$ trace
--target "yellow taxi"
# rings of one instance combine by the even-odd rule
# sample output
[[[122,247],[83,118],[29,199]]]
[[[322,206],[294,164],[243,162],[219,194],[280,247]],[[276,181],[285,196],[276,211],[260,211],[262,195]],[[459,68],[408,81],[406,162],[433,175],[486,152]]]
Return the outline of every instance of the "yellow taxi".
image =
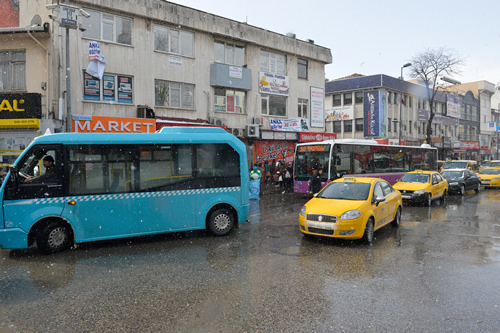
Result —
[[[438,172],[434,171],[415,170],[407,173],[394,185],[394,188],[400,191],[404,202],[414,203],[421,202],[431,206],[433,200],[440,198],[443,202],[448,191],[448,183]]]
[[[488,166],[491,167],[500,167],[500,160],[491,160]]]
[[[299,214],[299,224],[301,232],[305,235],[311,235],[335,238],[354,239],[362,239],[367,243],[372,243],[375,231],[391,222],[394,227],[399,226],[401,220],[402,204],[401,194],[397,191],[385,180],[376,178],[354,177],[344,177],[336,180],[328,184],[313,198],[303,206]]]
[[[485,187],[500,187],[500,167],[487,167],[482,170],[482,171],[478,173],[479,178],[480,176],[481,185]]]

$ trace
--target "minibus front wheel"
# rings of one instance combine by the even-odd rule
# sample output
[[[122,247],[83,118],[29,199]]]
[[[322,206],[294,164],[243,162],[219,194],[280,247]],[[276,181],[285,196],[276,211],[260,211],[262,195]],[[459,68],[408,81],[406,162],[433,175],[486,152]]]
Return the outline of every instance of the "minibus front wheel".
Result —
[[[40,228],[36,238],[38,248],[43,252],[47,254],[52,254],[69,248],[72,242],[71,234],[70,230],[66,224],[58,221],[51,221],[46,224]]]

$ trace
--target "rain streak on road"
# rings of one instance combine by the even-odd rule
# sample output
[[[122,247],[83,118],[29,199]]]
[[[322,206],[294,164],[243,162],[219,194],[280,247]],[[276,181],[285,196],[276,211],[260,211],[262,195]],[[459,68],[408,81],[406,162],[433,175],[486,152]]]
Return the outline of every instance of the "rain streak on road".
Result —
[[[361,332],[408,331],[497,332],[500,325],[500,206],[500,191],[484,190],[478,194],[471,192],[463,196],[449,196],[443,205],[435,201],[431,207],[404,206],[401,227],[394,229],[389,226],[377,231],[372,246],[356,242],[303,237],[298,228],[298,212],[307,199],[288,193],[264,194],[259,202],[252,199],[249,220],[228,237],[214,237],[205,232],[180,233],[79,245],[76,249],[50,256],[42,255],[35,249],[24,251],[0,250],[0,332],[52,331],[256,332],[275,331]]]

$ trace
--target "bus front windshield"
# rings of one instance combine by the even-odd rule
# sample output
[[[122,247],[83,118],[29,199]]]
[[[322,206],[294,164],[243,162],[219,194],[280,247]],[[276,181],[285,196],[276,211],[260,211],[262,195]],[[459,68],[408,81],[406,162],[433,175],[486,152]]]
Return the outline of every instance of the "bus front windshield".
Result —
[[[462,169],[466,168],[467,164],[467,162],[453,161],[448,161],[447,163],[446,161],[443,167],[445,169]]]
[[[328,164],[330,153],[330,145],[307,145],[298,147],[296,152],[295,169],[295,180],[309,180],[315,171],[315,170],[322,169],[323,173],[320,177],[324,180],[326,180],[328,176]]]

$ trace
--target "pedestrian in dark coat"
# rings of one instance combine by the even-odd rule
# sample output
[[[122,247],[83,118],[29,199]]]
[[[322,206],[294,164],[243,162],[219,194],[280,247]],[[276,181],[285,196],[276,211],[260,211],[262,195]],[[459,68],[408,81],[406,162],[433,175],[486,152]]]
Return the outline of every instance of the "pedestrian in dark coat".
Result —
[[[315,194],[319,192],[322,188],[321,181],[322,169],[320,169],[311,177],[310,184],[312,194]]]

